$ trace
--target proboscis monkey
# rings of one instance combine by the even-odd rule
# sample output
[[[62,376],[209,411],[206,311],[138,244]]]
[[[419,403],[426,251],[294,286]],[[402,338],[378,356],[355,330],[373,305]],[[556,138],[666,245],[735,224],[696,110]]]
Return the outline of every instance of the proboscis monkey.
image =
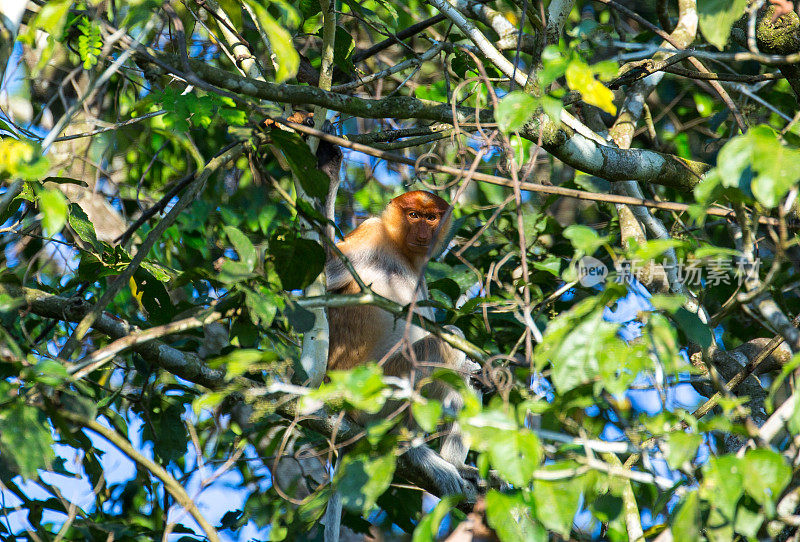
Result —
[[[350,262],[358,275],[376,293],[403,305],[427,300],[427,291],[421,271],[430,255],[438,248],[447,231],[450,219],[443,218],[449,206],[442,198],[426,191],[412,191],[392,199],[381,216],[368,219],[337,245]],[[448,367],[464,375],[466,383],[479,366],[466,358],[464,353],[455,349],[418,326],[408,329],[405,321],[373,305],[329,308],[330,344],[327,370],[346,370],[371,361],[383,361],[384,374],[417,381],[430,375],[436,367]],[[468,450],[457,424],[444,428],[444,438],[439,455],[425,445],[412,447],[407,453],[412,461],[449,494],[463,494],[474,497],[473,481],[464,480],[464,472],[475,472],[464,466]],[[325,269],[328,289],[336,293],[358,293],[360,288],[339,258],[331,255]],[[442,383],[427,384],[426,392],[443,403],[446,408],[457,410],[463,406],[463,400],[458,392]],[[352,418],[360,424],[384,417],[398,406],[389,404],[377,416],[357,412]],[[414,354],[413,358],[398,345],[407,333]],[[417,306],[414,311],[430,319],[434,318],[432,308]],[[449,326],[451,332],[463,335],[457,328]]]

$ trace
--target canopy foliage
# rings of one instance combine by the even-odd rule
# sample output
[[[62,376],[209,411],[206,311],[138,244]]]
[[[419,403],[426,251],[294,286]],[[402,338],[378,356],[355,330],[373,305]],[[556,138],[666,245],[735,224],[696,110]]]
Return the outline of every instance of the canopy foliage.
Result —
[[[800,348],[797,233],[800,172],[800,21],[792,2],[513,0],[285,0],[119,1],[38,0],[0,3],[0,358],[0,536],[45,540],[321,540],[320,518],[335,487],[344,500],[343,524],[356,533],[425,541],[486,528],[504,541],[561,539],[666,540],[787,539],[799,526],[800,411],[795,387]],[[405,319],[407,308],[370,296],[325,296],[320,275],[327,255],[326,228],[334,224],[337,239],[409,188],[436,191],[455,204],[448,249],[426,266],[436,334],[452,323],[466,335],[447,339],[483,366],[484,398],[462,385],[465,407],[457,413],[389,378],[375,364],[330,376],[320,388],[304,386],[303,342],[325,325],[325,305],[375,303]],[[452,496],[423,508],[422,489],[442,497],[401,455],[412,436],[437,444],[439,422],[456,418],[472,441],[469,461],[488,482],[478,507]],[[376,411],[391,396],[404,402],[397,415],[362,429],[343,415],[352,410]],[[317,165],[317,146],[334,144],[345,152],[339,189]],[[295,111],[313,111],[317,131],[328,118],[337,137],[280,124]],[[331,484],[326,463],[336,455],[342,466]],[[411,415],[425,434],[410,435],[403,422]],[[458,385],[461,380],[444,369],[433,377]],[[328,216],[322,202],[332,194],[335,213]]]

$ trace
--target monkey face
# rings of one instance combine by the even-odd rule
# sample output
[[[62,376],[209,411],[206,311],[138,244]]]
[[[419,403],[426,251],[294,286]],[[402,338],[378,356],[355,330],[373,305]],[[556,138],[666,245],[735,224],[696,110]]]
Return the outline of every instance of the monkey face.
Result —
[[[433,210],[417,209],[410,209],[406,211],[405,220],[407,224],[406,244],[410,252],[417,253],[426,253],[433,241],[440,224],[441,218],[441,213]]]
[[[391,236],[402,252],[415,257],[425,256],[441,235],[442,229],[442,218],[449,207],[445,201],[436,195],[423,191],[413,191],[402,195],[392,200],[388,208],[389,213],[384,219]]]

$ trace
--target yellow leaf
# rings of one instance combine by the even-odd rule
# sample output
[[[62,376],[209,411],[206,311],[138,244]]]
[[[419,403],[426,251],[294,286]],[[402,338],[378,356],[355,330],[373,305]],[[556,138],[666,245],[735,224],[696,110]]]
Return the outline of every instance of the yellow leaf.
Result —
[[[131,288],[132,297],[135,299],[140,310],[145,310],[142,303],[143,291],[138,290],[136,283],[132,276],[129,280],[130,290]]]
[[[589,104],[597,107],[613,115],[618,111],[613,103],[613,92],[596,79],[590,67],[585,63],[578,61],[572,61],[567,68],[565,75],[567,84],[570,89],[580,92],[584,101]]]

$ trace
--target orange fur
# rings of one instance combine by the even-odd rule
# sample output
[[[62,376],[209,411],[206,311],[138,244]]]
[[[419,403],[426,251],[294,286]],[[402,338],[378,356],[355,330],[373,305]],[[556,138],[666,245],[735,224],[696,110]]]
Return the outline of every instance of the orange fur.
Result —
[[[367,220],[336,245],[351,262],[359,276],[367,282],[396,277],[403,282],[399,288],[389,288],[387,292],[379,292],[402,305],[412,301],[414,286],[431,248],[436,248],[448,227],[440,227],[442,218],[449,206],[442,198],[425,191],[412,191],[393,199],[380,217]],[[328,370],[348,369],[372,360],[379,360],[388,350],[385,339],[391,330],[386,329],[386,313],[381,309],[369,306],[329,308],[330,342],[328,364]],[[333,260],[328,266],[329,290],[338,293],[359,293],[359,287],[342,265]],[[408,364],[392,358],[384,367],[387,374],[401,376],[408,371]],[[370,287],[377,288],[385,285],[373,283]],[[423,283],[421,290],[423,298],[426,294]]]
[[[440,223],[449,206],[442,198],[426,191],[411,191],[395,198],[390,202],[382,216],[382,220],[388,237],[399,252],[405,256],[418,273],[424,263],[429,251],[429,245],[433,244],[433,249],[437,249],[438,242],[443,238],[448,226],[440,228]],[[408,216],[412,212],[417,214],[421,217],[417,221]],[[414,241],[423,242],[424,246],[413,245]]]
[[[449,220],[443,218],[448,209],[447,202],[429,192],[415,191],[394,198],[380,217],[367,220],[337,245],[347,257],[356,273],[375,293],[404,305],[417,301],[414,311],[428,318],[433,318],[433,309],[418,302],[427,300],[427,289],[421,273],[427,259],[438,247],[445,236]],[[384,374],[409,380],[412,385],[424,384],[424,394],[440,401],[445,408],[455,412],[463,408],[463,399],[458,389],[439,381],[428,381],[434,366],[445,366],[461,374],[467,387],[471,376],[481,368],[464,354],[416,325],[407,326],[404,318],[397,319],[391,314],[374,306],[329,307],[329,370],[347,370],[371,361],[383,361]],[[412,444],[404,454],[427,477],[435,482],[444,494],[463,494],[473,498],[477,490],[473,470],[464,464],[469,448],[456,421],[441,425],[441,437],[439,455],[426,445]],[[340,259],[332,255],[325,267],[329,290],[341,293],[359,293],[359,287]],[[364,426],[378,419],[384,419],[399,408],[398,401],[388,401],[377,414],[355,411],[349,414],[355,422]],[[407,355],[408,348],[395,349],[406,339],[413,355]],[[452,326],[446,326],[447,331],[463,336],[463,332]],[[408,419],[407,426],[413,431],[417,430],[414,419]]]

